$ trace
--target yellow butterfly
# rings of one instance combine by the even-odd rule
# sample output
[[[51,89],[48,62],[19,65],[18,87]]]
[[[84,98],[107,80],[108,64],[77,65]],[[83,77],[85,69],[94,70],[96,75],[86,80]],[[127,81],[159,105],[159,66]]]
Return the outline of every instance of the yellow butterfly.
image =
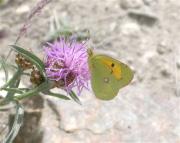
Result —
[[[91,75],[91,85],[96,97],[103,100],[110,100],[114,98],[118,93],[119,89],[120,89],[129,84],[132,80],[134,75],[132,70],[125,64],[109,56],[105,55],[97,54],[97,55],[92,53],[94,52],[90,49],[88,49],[88,56],[89,54],[88,61],[89,67]]]

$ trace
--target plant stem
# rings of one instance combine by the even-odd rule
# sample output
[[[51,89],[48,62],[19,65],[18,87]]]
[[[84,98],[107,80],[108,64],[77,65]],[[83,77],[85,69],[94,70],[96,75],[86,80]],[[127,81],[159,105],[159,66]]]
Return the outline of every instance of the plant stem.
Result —
[[[34,96],[38,94],[38,93],[43,91],[48,90],[51,88],[50,83],[46,81],[46,82],[43,83],[37,87],[23,94],[15,96],[14,99],[17,100],[21,100],[25,98]]]

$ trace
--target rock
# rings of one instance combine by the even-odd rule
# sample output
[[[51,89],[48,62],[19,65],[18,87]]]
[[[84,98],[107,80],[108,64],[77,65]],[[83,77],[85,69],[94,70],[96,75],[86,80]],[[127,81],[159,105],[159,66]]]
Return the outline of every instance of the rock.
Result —
[[[171,74],[167,69],[162,69],[161,71],[161,75],[167,78],[168,78],[172,75]]]
[[[120,6],[125,9],[136,8],[141,8],[139,7],[143,6],[143,1],[141,0],[121,0],[120,2]]]
[[[30,11],[30,7],[27,5],[22,5],[18,7],[15,12],[18,14],[21,14],[26,13]]]
[[[0,30],[0,40],[6,37],[7,35],[7,31],[6,33],[5,29],[1,29],[3,30]]]
[[[170,54],[172,51],[172,47],[169,46],[169,42],[168,44],[167,41],[161,41],[158,45],[156,51],[157,49],[157,53],[160,55],[166,54]]]
[[[158,0],[143,0],[146,6],[147,5],[151,5],[156,3],[157,5]]]
[[[4,24],[1,24],[0,22],[0,40],[1,40],[7,37],[8,35],[8,26]]]
[[[138,24],[134,22],[130,22],[128,21],[122,24],[121,25],[121,31],[123,35],[132,36],[137,36],[138,34],[138,32],[139,34],[141,30]]]
[[[176,63],[178,69],[180,69],[180,61],[177,61],[177,65]]]
[[[131,17],[133,19],[137,20],[137,22],[141,25],[153,26],[158,20],[158,16],[157,18],[158,15],[151,11],[147,9],[143,9],[145,10],[129,10],[128,13],[129,17]]]
[[[117,24],[118,23],[114,22],[110,24],[110,31],[114,31],[117,26]]]

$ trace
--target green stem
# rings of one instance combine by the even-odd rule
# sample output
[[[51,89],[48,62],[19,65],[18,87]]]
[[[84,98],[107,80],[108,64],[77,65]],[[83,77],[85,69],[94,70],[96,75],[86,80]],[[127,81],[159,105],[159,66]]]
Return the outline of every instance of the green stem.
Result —
[[[18,88],[20,83],[20,79],[18,77],[15,82],[13,83],[15,84],[10,85],[10,88]],[[6,96],[7,101],[8,100],[11,100],[15,94],[15,92],[13,91],[9,91]]]
[[[40,92],[45,91],[50,89],[51,87],[49,82],[45,82],[43,83],[37,87],[23,94],[15,96],[14,99],[17,100],[21,100],[25,98],[34,96],[38,94]]]
[[[2,88],[2,90],[3,90],[16,93],[22,94],[24,92],[20,89],[22,88]]]

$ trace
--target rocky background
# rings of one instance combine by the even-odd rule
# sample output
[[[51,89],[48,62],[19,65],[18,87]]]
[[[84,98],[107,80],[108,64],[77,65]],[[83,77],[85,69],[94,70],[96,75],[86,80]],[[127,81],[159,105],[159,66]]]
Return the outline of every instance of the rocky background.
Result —
[[[19,41],[19,45],[25,47],[43,58],[43,50],[41,44],[49,32],[49,20],[55,12],[59,18],[77,30],[85,29],[89,29],[93,46],[96,50],[113,56],[131,66],[135,72],[134,80],[130,85],[121,90],[116,98],[108,102],[101,101],[95,98],[91,91],[84,91],[80,98],[82,102],[82,106],[72,101],[64,101],[59,99],[47,97],[46,95],[37,97],[24,101],[24,106],[26,110],[25,115],[24,124],[14,143],[180,143],[180,72],[180,50],[179,46],[180,36],[180,1],[174,0],[83,0],[52,0],[52,2],[45,7],[39,15],[34,18],[26,36]],[[21,27],[26,19],[27,15],[36,4],[38,0],[5,0],[4,4],[0,6],[0,56],[6,56],[9,50],[8,45],[13,44]],[[7,114],[1,112],[0,126],[7,118]],[[28,79],[25,79],[24,85],[29,85]],[[9,61],[14,61],[13,53]]]

